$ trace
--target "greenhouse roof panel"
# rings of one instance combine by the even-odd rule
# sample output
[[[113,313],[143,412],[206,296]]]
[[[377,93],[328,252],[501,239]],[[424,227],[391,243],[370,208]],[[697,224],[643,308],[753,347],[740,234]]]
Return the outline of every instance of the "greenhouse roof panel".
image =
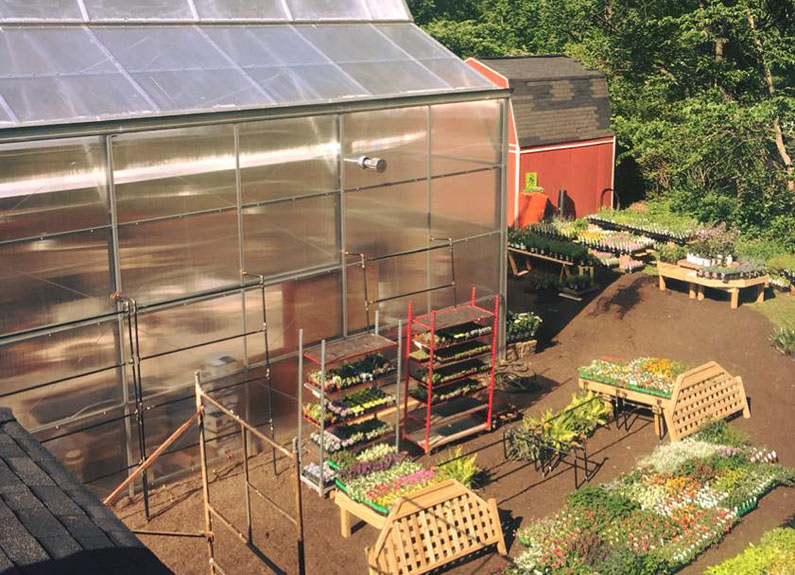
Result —
[[[5,26],[0,30],[0,128],[156,117],[312,104],[489,89],[494,87],[412,23],[373,24],[348,22],[335,24],[283,24],[237,25],[209,24]],[[216,0],[194,1],[194,7],[207,6]],[[140,7],[153,0],[133,0]],[[313,5],[323,8],[326,0],[317,0]],[[86,9],[93,4],[85,0]]]
[[[17,23],[37,24],[42,23],[171,23],[230,22],[234,21],[261,22],[298,22],[315,23],[349,21],[411,21],[411,14],[403,0],[130,0],[1,0],[0,5],[0,24]]]

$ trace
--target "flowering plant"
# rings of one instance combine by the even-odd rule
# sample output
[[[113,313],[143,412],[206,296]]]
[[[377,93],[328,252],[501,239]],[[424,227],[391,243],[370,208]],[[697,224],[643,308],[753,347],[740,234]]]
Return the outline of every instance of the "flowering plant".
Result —
[[[662,358],[641,357],[628,362],[616,359],[597,359],[587,366],[579,368],[580,377],[605,383],[619,387],[623,387],[666,397],[670,397],[676,378],[689,369],[684,363]]]
[[[722,538],[757,499],[775,486],[795,483],[795,471],[776,464],[774,453],[743,446],[722,445],[706,441],[702,439],[690,439],[658,447],[651,455],[640,460],[633,471],[608,484],[584,488],[570,495],[566,507],[554,515],[536,522],[518,532],[518,538],[529,549],[516,560],[513,573],[517,575],[560,575],[572,573],[672,573],[690,562],[705,549]],[[654,565],[654,570],[646,571],[639,565]]]

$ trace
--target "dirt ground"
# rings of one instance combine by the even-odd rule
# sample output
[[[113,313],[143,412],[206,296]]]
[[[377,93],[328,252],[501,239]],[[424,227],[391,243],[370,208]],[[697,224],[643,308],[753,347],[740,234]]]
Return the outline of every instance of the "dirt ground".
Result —
[[[526,292],[522,281],[511,279],[509,301],[511,309],[536,311],[545,320],[539,350],[531,362],[544,388],[533,396],[505,396],[531,413],[563,407],[576,390],[576,368],[601,355],[627,356],[653,355],[672,357],[696,366],[713,359],[733,373],[742,375],[751,403],[752,419],[737,419],[731,424],[748,432],[755,442],[776,449],[783,464],[795,466],[795,362],[778,353],[769,343],[771,322],[748,306],[733,311],[726,300],[691,301],[684,292],[659,292],[654,277],[640,274],[618,277],[588,301],[579,303],[558,298],[541,302]],[[557,510],[574,487],[573,470],[558,470],[546,478],[526,465],[504,461],[501,430],[462,443],[466,452],[478,452],[478,464],[486,469],[490,479],[478,492],[497,500],[511,557],[523,553],[522,545],[514,541],[517,528]],[[364,548],[375,543],[377,531],[361,524],[347,541],[340,536],[338,514],[334,503],[304,488],[305,532],[307,571],[310,575],[365,574]],[[216,557],[227,574],[297,573],[292,526],[268,506],[253,497],[254,539],[271,565],[262,562],[223,526],[216,524]],[[119,504],[116,511],[130,527],[154,530],[200,531],[204,526],[198,480],[191,480],[159,490],[153,498],[154,519],[146,526],[142,520],[140,502]],[[795,489],[776,489],[717,546],[709,550],[680,573],[692,575],[741,551],[748,543],[757,541],[762,533],[795,517]],[[636,458],[650,452],[657,443],[650,420],[638,417],[627,431],[612,427],[600,430],[587,443],[589,455],[603,464],[593,481],[606,482],[631,468]],[[179,575],[208,573],[206,543],[201,539],[143,536],[144,542]],[[231,462],[212,471],[211,499],[236,525],[245,525],[244,500],[240,467]],[[252,460],[253,482],[289,509],[293,507],[292,482],[284,460],[279,460],[275,479],[271,468],[270,453]],[[446,570],[455,575],[486,573],[504,562],[491,552]]]

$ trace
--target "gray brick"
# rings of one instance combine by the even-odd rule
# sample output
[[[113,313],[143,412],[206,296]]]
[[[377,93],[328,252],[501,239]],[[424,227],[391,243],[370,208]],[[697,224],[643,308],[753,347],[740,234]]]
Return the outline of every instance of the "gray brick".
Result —
[[[85,515],[81,507],[80,507],[56,485],[38,485],[30,487],[32,491],[54,515],[59,516],[73,515],[78,516]]]
[[[10,560],[18,566],[23,566],[30,565],[48,560],[49,556],[42,546],[29,534],[23,531],[11,539],[0,539],[0,547]]]
[[[27,487],[23,486],[21,488],[10,490],[6,490],[1,493],[3,499],[9,508],[16,512],[28,509],[43,508],[43,504]]]
[[[53,480],[33,461],[26,457],[12,457],[5,460],[16,474],[27,486],[40,485],[54,485]]]

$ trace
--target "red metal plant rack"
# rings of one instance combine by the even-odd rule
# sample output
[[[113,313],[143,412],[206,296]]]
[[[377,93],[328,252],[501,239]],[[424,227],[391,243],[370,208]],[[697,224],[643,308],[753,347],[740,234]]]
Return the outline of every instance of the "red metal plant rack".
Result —
[[[476,288],[473,287],[469,303],[430,312],[414,317],[411,301],[409,305],[404,353],[406,369],[403,414],[402,438],[416,444],[428,453],[434,448],[478,432],[491,429],[494,400],[494,387],[500,298],[495,295],[492,311],[476,304]],[[433,390],[459,383],[465,378],[482,377],[488,371],[488,385],[473,393],[433,402]],[[464,358],[440,362],[436,354],[442,349],[454,349],[464,344],[478,341],[483,342],[487,337],[490,342],[489,349]],[[462,326],[469,323],[474,323],[484,327],[492,326],[490,332],[475,334],[457,341],[436,344],[437,335],[440,331]],[[464,364],[470,360],[476,372],[464,372],[444,382],[434,383],[434,372],[441,368]],[[419,408],[409,411],[408,400],[411,384],[425,387],[425,403]],[[411,352],[418,348],[424,349],[428,356],[427,360],[417,360],[411,356]],[[487,353],[490,359],[490,365],[481,362],[481,366],[488,368],[479,372],[477,362]],[[427,343],[418,338],[420,334],[427,334]],[[482,393],[487,393],[487,398],[478,398]]]

